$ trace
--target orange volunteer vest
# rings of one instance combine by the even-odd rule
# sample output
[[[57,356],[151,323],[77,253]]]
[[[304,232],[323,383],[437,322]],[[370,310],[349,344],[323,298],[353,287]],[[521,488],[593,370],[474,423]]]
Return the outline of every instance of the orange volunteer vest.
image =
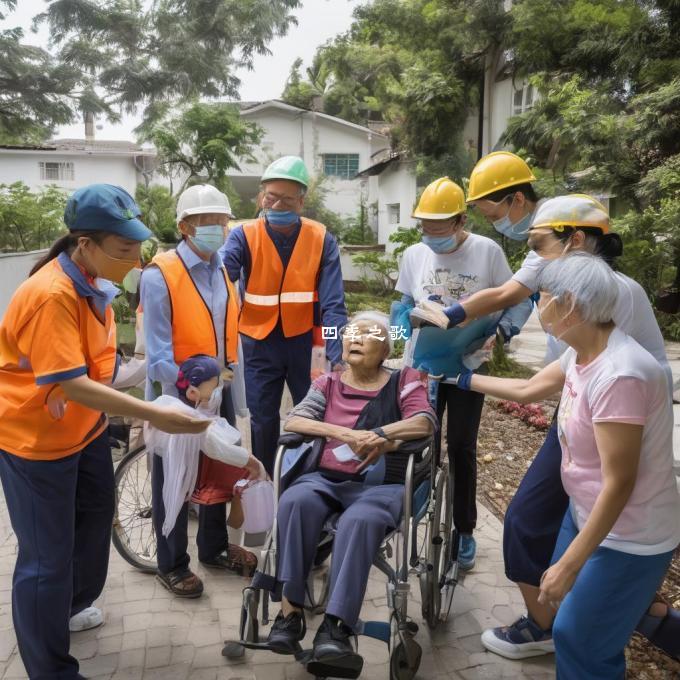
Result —
[[[228,303],[224,330],[215,328],[210,310],[193,281],[184,262],[174,249],[157,255],[153,258],[152,263],[160,269],[168,288],[171,308],[172,336],[175,361],[178,365],[193,355],[202,354],[217,357],[218,351],[218,332],[224,333],[225,362],[237,363],[238,322],[239,313],[236,290],[226,273],[225,267],[221,267],[228,293]]]
[[[43,351],[49,353],[50,337],[60,332],[58,316],[46,319],[45,328],[34,334],[33,344],[40,343],[40,347],[21,347],[20,332],[49,298],[57,298],[65,313],[76,319],[80,330],[80,346],[85,357],[88,377],[104,384],[111,384],[116,362],[116,330],[113,311],[108,305],[104,321],[96,315],[87,299],[78,295],[71,280],[55,258],[22,284],[13,297],[0,325],[0,448],[24,458],[39,460],[56,460],[80,451],[101,433],[108,423],[105,415],[73,401],[68,401],[63,419],[54,419],[47,408],[48,397],[55,398],[55,391],[63,392],[58,384],[36,385],[36,377],[28,362],[27,352]]]
[[[251,260],[251,270],[245,291],[239,324],[239,332],[259,340],[266,338],[275,327],[280,317],[285,337],[293,337],[309,331],[313,328],[313,306],[317,280],[320,269],[326,228],[320,223],[302,217],[302,225],[290,261],[285,269],[273,242],[267,233],[264,219],[260,218],[252,224],[243,226]]]

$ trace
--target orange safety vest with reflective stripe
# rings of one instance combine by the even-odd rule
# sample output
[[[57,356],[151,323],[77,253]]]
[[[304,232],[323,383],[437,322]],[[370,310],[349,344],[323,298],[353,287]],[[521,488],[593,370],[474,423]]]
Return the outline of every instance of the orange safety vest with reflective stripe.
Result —
[[[103,319],[94,311],[88,298],[79,296],[71,279],[55,258],[21,284],[12,299],[0,326],[0,448],[21,457],[36,460],[56,460],[80,451],[103,431],[108,422],[104,414],[73,401],[68,401],[63,417],[58,419],[49,413],[48,399],[67,399],[58,382],[41,383],[41,377],[60,374],[68,378],[69,371],[60,366],[49,369],[57,354],[52,347],[57,342],[61,348],[72,347],[75,373],[71,377],[80,376],[83,359],[88,377],[104,384],[111,384],[116,364],[116,329],[112,307],[108,305]],[[32,366],[31,357],[37,364]]]
[[[313,310],[317,280],[321,265],[326,228],[323,224],[301,217],[302,225],[289,262],[285,269],[274,243],[267,233],[264,218],[259,218],[255,223],[243,227],[251,259],[251,270],[246,286],[239,324],[239,332],[259,340],[266,338],[276,326],[280,316],[284,337],[293,337],[309,331],[313,328]]]
[[[179,365],[193,355],[202,354],[218,357],[218,333],[224,333],[225,363],[237,363],[238,322],[238,305],[236,289],[228,277],[224,266],[221,267],[228,293],[227,309],[224,329],[216,329],[210,309],[193,281],[184,262],[175,250],[155,255],[152,261],[160,270],[168,289],[171,309],[172,341],[175,362]]]

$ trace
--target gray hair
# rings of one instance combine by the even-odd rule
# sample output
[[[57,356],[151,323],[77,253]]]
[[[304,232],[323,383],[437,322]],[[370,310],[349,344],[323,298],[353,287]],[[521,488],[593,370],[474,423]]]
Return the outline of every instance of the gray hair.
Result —
[[[538,289],[548,293],[562,303],[572,303],[584,321],[592,323],[606,323],[611,321],[618,296],[618,288],[614,271],[599,257],[580,251],[549,261],[539,276]]]
[[[360,311],[354,314],[348,321],[348,326],[359,321],[369,321],[383,328],[385,332],[387,341],[391,352],[393,348],[393,340],[390,331],[390,319],[388,315],[375,310],[369,310],[365,311]]]

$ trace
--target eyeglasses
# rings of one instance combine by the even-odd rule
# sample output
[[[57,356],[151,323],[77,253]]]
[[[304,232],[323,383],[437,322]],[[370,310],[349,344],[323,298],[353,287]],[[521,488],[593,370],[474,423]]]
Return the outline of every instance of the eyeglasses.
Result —
[[[301,197],[299,194],[296,196],[290,196],[275,194],[271,192],[265,192],[262,197],[263,206],[271,208],[278,204],[284,207],[291,208],[297,207],[299,201]]]
[[[461,220],[455,223],[447,223],[446,227],[441,227],[437,230],[434,230],[430,227],[424,228],[422,222],[417,222],[416,228],[419,233],[431,236],[443,236],[455,233],[464,228],[464,222]]]

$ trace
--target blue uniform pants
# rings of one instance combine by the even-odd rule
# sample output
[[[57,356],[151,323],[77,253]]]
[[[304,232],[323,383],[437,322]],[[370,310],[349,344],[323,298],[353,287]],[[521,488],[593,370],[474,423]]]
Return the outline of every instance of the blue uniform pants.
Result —
[[[188,502],[183,504],[173,529],[166,538],[162,533],[162,528],[165,517],[165,510],[162,496],[164,479],[162,457],[153,454],[152,471],[152,517],[157,540],[157,561],[159,571],[164,575],[176,570],[188,568],[190,561],[188,550]],[[199,524],[196,539],[199,561],[210,561],[228,548],[228,533],[226,521],[226,502],[211,505],[199,505]]]
[[[103,589],[107,574],[114,507],[114,487],[113,468],[107,430],[79,452],[55,461],[33,461],[0,451],[0,473],[10,518],[18,543],[18,553],[13,579],[12,613],[19,651],[30,680],[69,680],[80,678],[78,661],[70,653],[69,617],[92,605]]]
[[[278,555],[277,580],[283,583],[283,595],[294,604],[303,605],[305,597],[305,586],[324,524],[331,514],[340,513],[333,545],[329,598],[326,613],[337,617],[350,626],[354,626],[359,616],[373,560],[388,531],[397,527],[402,511],[404,487],[397,484],[370,486],[354,481],[335,482],[327,479],[318,471],[301,476],[282,494],[279,504],[277,519]]]
[[[245,335],[241,335],[244,364],[244,374],[246,389],[246,399],[251,419],[251,441],[253,455],[262,462],[268,474],[272,475],[280,429],[280,410],[284,384],[288,385],[294,404],[302,400],[309,389],[311,382],[310,378],[312,339],[312,331],[289,338],[285,338],[279,324],[264,340],[257,340]]]
[[[572,588],[560,605],[552,630],[556,653],[557,680],[623,680],[625,676],[625,663],[624,648],[658,588],[670,563],[673,552],[641,556],[601,547],[591,555],[581,570]],[[568,509],[564,517],[553,558],[553,564],[561,557],[579,532]]]
[[[503,548],[506,575],[510,580],[538,587],[543,573],[549,566],[563,519],[568,506],[568,497],[563,488],[560,470],[562,453],[557,433],[557,425],[554,419],[543,444],[521,482],[507,510],[504,521]]]

